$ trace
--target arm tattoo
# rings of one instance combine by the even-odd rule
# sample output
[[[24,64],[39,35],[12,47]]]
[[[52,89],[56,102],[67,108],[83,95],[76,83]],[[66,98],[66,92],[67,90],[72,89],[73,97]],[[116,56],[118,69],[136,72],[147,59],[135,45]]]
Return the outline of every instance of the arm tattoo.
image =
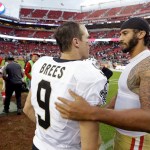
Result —
[[[141,107],[144,109],[150,109],[150,57],[148,57],[146,58],[140,62],[132,69],[130,73],[127,81],[128,87],[131,91],[140,96],[139,97],[141,103]]]
[[[140,85],[139,96],[141,103],[141,107],[145,109],[150,109],[150,70],[147,71],[143,73],[141,73],[141,80]]]

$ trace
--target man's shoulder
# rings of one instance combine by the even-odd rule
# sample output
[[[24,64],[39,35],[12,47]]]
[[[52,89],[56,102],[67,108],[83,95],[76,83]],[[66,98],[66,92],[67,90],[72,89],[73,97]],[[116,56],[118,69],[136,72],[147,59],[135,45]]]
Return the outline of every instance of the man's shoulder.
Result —
[[[81,71],[87,70],[85,71],[89,70],[91,72],[99,71],[99,68],[95,65],[88,61],[81,61],[78,63],[78,67],[81,68]]]
[[[104,79],[105,77],[101,70],[96,66],[94,65],[90,62],[88,62],[84,61],[80,63],[80,66],[79,64],[76,72],[76,77],[81,78],[83,78],[83,80],[92,80],[94,82],[97,80]]]
[[[30,61],[29,60],[26,64],[27,65],[25,66],[30,65]]]
[[[19,63],[17,62],[11,62],[13,63],[9,63],[6,67],[6,68],[13,67],[21,67]]]

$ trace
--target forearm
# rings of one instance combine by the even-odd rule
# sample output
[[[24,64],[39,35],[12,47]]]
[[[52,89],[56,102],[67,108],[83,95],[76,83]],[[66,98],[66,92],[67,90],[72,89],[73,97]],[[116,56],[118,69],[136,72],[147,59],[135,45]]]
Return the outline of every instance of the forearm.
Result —
[[[99,133],[99,123],[95,122],[87,121],[80,121],[80,128],[81,144],[81,149],[84,150],[98,150],[101,142],[100,140]]]
[[[36,121],[35,112],[33,107],[31,103],[31,91],[30,91],[27,97],[25,105],[23,109],[23,112],[27,115],[29,119],[33,121],[35,124]]]
[[[35,123],[36,121],[35,112],[33,108],[28,109],[27,110],[24,106],[23,111],[29,119]]]
[[[30,112],[28,116],[30,120],[34,122],[35,123],[36,123],[36,119],[34,110],[31,112]]]
[[[93,107],[90,114],[89,118],[91,118],[91,120],[98,121],[108,124],[115,127],[121,128],[127,130],[139,131],[150,132],[150,110],[136,109],[121,110],[103,109],[97,107]]]

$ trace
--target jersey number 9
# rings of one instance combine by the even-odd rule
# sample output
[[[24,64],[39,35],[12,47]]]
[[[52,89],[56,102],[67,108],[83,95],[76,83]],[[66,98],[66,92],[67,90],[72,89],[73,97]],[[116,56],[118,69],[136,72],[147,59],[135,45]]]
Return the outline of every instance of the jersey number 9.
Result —
[[[50,103],[49,105],[50,98],[51,90],[50,82],[43,80],[42,79],[38,86],[37,95],[37,101],[39,105],[43,110],[44,108],[45,114],[45,120],[41,119],[41,117],[42,116],[38,115],[38,121],[39,125],[45,129],[47,129],[50,125],[50,109],[49,111],[50,105],[49,107]],[[45,89],[45,98],[42,102],[41,98],[41,89]]]

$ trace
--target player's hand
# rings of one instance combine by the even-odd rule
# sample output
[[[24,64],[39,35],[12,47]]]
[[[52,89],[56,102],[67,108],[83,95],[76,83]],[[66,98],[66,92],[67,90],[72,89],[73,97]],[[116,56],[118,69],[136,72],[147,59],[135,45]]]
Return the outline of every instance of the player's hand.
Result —
[[[90,118],[90,111],[92,106],[91,106],[80,96],[73,92],[74,91],[69,90],[70,95],[76,100],[74,101],[70,101],[64,98],[60,97],[57,98],[63,103],[57,103],[57,102],[55,103],[56,107],[56,109],[60,112],[62,117],[67,119],[78,120],[89,120]]]

